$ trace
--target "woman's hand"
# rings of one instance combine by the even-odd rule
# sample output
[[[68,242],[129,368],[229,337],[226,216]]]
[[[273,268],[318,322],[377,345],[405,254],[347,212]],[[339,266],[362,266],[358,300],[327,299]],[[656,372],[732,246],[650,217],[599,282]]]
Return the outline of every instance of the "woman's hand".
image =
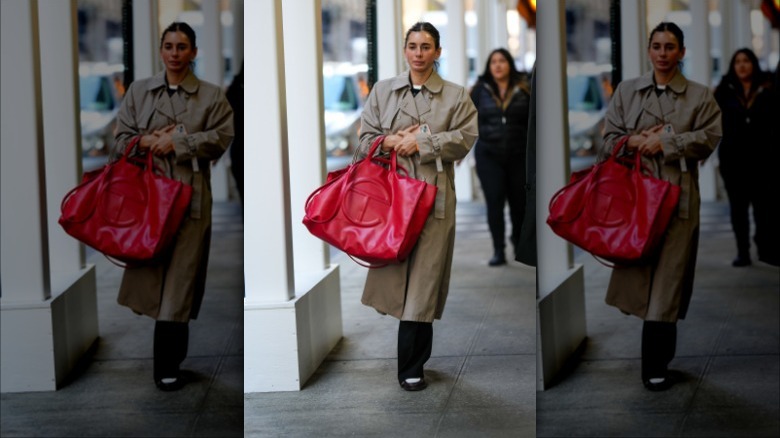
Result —
[[[405,129],[398,131],[397,133],[386,136],[381,146],[382,152],[389,152],[394,149],[400,156],[408,156],[408,155],[404,155],[410,148],[409,143],[413,141],[412,151],[409,155],[414,154],[417,150],[416,138],[415,137],[419,129],[419,125],[413,125]]]
[[[646,156],[652,156],[663,152],[663,149],[660,137],[663,127],[662,125],[658,125],[650,129],[643,131],[642,135],[646,138],[639,144],[638,149],[639,153]]]
[[[150,151],[157,156],[163,156],[174,152],[174,146],[172,140],[172,135],[174,131],[175,125],[170,125],[160,130],[154,131],[153,135],[156,137],[155,139],[149,147]]]
[[[660,134],[664,125],[657,125],[651,128],[630,136],[626,146],[629,151],[637,151],[641,154],[647,156],[651,156],[663,151],[662,145],[660,139]]]
[[[143,151],[147,150],[151,150],[151,152],[158,156],[173,152],[172,135],[175,125],[170,125],[166,127],[155,131],[149,134],[142,135],[141,139],[138,144],[138,148]]]
[[[401,136],[400,141],[396,144],[394,148],[397,154],[402,157],[408,157],[413,155],[419,151],[416,137],[419,132],[419,125],[415,125],[399,132]]]

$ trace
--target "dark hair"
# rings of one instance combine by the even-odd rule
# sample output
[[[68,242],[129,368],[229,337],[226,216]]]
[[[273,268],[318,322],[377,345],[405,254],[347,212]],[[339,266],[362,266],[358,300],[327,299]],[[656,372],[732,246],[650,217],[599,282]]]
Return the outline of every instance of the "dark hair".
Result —
[[[735,70],[735,64],[737,56],[741,53],[745,54],[751,63],[753,68],[750,80],[751,82],[751,91],[756,90],[764,78],[764,73],[761,68],[757,57],[753,51],[748,48],[741,48],[735,52],[731,59],[728,71],[725,76],[725,80],[735,85],[740,83]]]
[[[404,42],[404,46],[405,48],[409,38],[409,35],[413,32],[426,32],[430,34],[434,40],[435,45],[435,49],[440,49],[440,36],[439,32],[431,23],[427,22],[417,22],[407,31]]]
[[[648,48],[650,48],[653,36],[657,32],[669,32],[673,34],[676,38],[678,42],[680,49],[682,49],[685,47],[684,42],[684,35],[682,31],[679,26],[672,22],[661,22],[654,28],[650,34],[648,42]]]
[[[194,30],[187,23],[183,22],[173,22],[163,31],[160,42],[160,48],[162,48],[165,36],[169,32],[176,32],[178,31],[184,33],[188,38],[193,49],[197,48],[196,40],[196,36]]]
[[[508,63],[510,67],[508,88],[510,89],[523,81],[523,77],[516,67],[515,62],[510,53],[504,48],[497,48],[492,51],[487,58],[485,69],[483,74],[479,76],[478,80],[488,85],[498,97],[499,93],[498,86],[494,78],[490,69],[491,60],[496,53],[503,56]]]

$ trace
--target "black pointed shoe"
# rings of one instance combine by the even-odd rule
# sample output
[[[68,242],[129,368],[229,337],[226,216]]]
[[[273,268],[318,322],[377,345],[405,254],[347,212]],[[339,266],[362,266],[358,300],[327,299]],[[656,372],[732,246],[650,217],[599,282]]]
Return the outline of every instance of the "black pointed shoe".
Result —
[[[155,383],[158,389],[162,390],[167,392],[176,391],[184,387],[188,383],[194,379],[191,377],[189,372],[185,371],[180,371],[177,376],[173,377],[157,379]]]
[[[418,391],[423,390],[427,388],[427,384],[423,378],[419,378],[419,380],[413,379],[407,379],[400,381],[400,385],[404,390],[409,391]]]

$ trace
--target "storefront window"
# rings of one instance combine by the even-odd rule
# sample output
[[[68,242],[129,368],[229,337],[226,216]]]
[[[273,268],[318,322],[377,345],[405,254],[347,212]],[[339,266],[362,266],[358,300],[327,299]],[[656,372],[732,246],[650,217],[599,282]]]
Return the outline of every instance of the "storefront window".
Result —
[[[108,2],[97,0],[78,0],[77,7],[79,65],[79,91],[83,169],[86,171],[101,167],[106,161],[110,149],[113,144],[113,132],[117,113],[124,93],[122,21],[122,10],[123,2]]]

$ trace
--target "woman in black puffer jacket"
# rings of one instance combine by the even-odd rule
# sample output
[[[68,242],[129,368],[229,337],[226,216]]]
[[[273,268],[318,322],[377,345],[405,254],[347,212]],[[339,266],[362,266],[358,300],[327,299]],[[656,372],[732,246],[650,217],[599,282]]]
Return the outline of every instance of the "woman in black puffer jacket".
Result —
[[[728,72],[721,81],[714,94],[722,113],[723,137],[718,149],[720,171],[729,198],[731,221],[737,244],[737,256],[731,264],[736,267],[751,265],[749,208],[752,204],[755,227],[754,239],[759,260],[776,266],[780,265],[780,236],[777,225],[779,219],[776,211],[776,167],[780,157],[780,149],[773,131],[777,126],[778,95],[773,93],[771,79],[761,70],[757,57],[750,49],[745,48],[737,51],[732,57]]]
[[[516,251],[525,205],[525,163],[530,92],[527,76],[518,72],[510,54],[506,49],[500,48],[491,52],[484,71],[472,89],[471,96],[478,111],[479,137],[475,147],[476,168],[486,201],[488,222],[493,242],[494,254],[488,263],[491,267],[506,264],[505,243],[504,205],[508,202],[512,224],[511,239]]]

